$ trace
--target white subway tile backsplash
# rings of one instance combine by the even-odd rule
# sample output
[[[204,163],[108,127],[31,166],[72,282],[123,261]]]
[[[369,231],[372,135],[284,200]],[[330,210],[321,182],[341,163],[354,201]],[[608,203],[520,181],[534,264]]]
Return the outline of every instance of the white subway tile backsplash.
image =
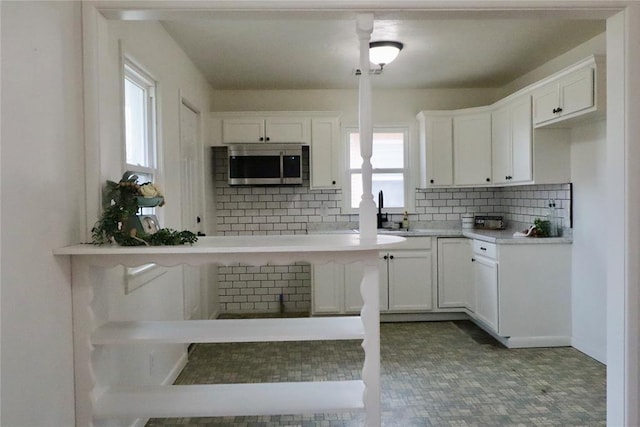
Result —
[[[227,164],[226,147],[214,147],[213,156],[215,174],[216,232],[220,235],[274,235],[305,234],[308,224],[323,224],[348,223],[357,221],[357,215],[342,214],[340,206],[344,197],[341,190],[310,190],[308,178],[308,150],[303,152],[303,168],[304,182],[302,186],[288,187],[230,187],[227,183]],[[555,201],[558,214],[567,228],[570,209],[570,184],[554,184],[550,185],[529,185],[493,188],[416,189],[415,194],[415,211],[409,214],[410,221],[430,222],[435,221],[459,221],[461,213],[502,214],[507,221],[531,223],[537,218],[546,216],[550,199]],[[308,311],[310,307],[310,265],[302,263],[281,266],[248,266],[218,267],[221,312],[276,312],[280,310],[280,295],[283,294],[285,311]],[[400,221],[403,215],[393,214],[391,220]],[[239,290],[247,290],[244,295]]]

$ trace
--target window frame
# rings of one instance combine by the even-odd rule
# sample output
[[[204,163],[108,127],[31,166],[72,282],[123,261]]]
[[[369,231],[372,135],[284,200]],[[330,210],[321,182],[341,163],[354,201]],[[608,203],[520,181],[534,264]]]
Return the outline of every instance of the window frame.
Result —
[[[373,125],[373,134],[378,133],[400,133],[404,134],[403,155],[404,168],[395,168],[373,169],[372,173],[380,172],[391,173],[402,173],[403,177],[404,207],[383,208],[384,213],[398,214],[402,214],[405,210],[411,212],[414,204],[410,190],[411,186],[411,178],[410,173],[411,165],[410,161],[411,131],[411,125],[389,125],[379,126]],[[352,133],[359,133],[359,128],[355,126],[344,127],[343,139],[344,145],[345,173],[344,182],[343,213],[350,214],[359,214],[359,207],[352,207],[351,204],[352,191],[351,186],[351,175],[354,173],[361,173],[361,168],[350,169],[350,137]],[[374,201],[377,206],[377,198],[374,194]]]

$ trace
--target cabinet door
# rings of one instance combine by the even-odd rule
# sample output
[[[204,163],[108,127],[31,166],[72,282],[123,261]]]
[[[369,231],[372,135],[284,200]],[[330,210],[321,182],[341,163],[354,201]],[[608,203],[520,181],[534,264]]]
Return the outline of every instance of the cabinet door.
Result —
[[[489,184],[491,180],[491,112],[454,116],[454,185],[476,185]]]
[[[344,266],[334,263],[326,263],[328,264],[312,265],[312,314],[338,314],[343,312],[342,306],[343,306],[344,270]]]
[[[467,308],[471,309],[471,301],[473,278],[473,273],[471,268],[472,248],[470,239],[464,238],[438,238],[438,308]]]
[[[339,157],[338,138],[339,138],[338,127],[339,129],[338,119],[334,118],[327,118],[317,119],[313,118],[311,124],[310,166],[310,185],[311,189],[335,189],[340,187],[338,183],[340,171],[339,164],[341,164]]]
[[[533,166],[532,159],[533,153],[532,130],[532,116],[531,97],[527,95],[521,99],[512,104],[510,109],[511,129],[511,164],[512,164],[509,183],[518,183],[529,182],[533,180]]]
[[[425,125],[427,176],[426,186],[449,186],[453,184],[453,117],[427,117]]]
[[[389,280],[388,284],[389,304],[389,311],[421,311],[433,309],[432,298],[432,251],[397,251],[389,254],[388,270]]]
[[[556,118],[558,114],[554,111],[560,106],[558,82],[552,82],[536,90],[533,94],[533,110],[534,124],[539,124]]]
[[[512,148],[511,115],[511,109],[509,105],[497,110],[492,113],[492,175],[494,184],[501,184],[509,182],[509,178],[512,174]]]
[[[310,144],[310,119],[291,117],[273,117],[265,119],[266,129],[265,141],[273,143],[293,143]]]
[[[240,118],[227,118],[222,120],[222,142],[226,144],[241,143],[260,143],[264,142],[265,136],[264,120],[262,118],[248,117],[244,117]]]
[[[498,266],[497,262],[480,256],[475,256],[473,265],[474,271],[475,299],[475,308],[474,312],[476,317],[497,332],[498,328]]]
[[[560,90],[560,98],[562,110],[561,115],[563,116],[571,114],[593,107],[594,103],[594,90],[593,77],[594,71],[591,67],[577,71],[562,79],[559,84]]]

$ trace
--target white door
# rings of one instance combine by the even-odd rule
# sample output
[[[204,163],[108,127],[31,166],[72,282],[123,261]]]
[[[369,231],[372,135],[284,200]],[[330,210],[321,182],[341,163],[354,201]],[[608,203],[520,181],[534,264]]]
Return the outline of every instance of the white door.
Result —
[[[428,170],[427,173],[427,186],[445,186],[453,184],[453,119],[449,116],[443,117],[435,116],[426,118],[426,150]]]
[[[508,182],[528,182],[533,180],[533,172],[532,155],[533,150],[532,133],[532,116],[531,97],[527,95],[520,100],[514,103],[511,108],[511,145],[512,165],[511,178]]]
[[[343,266],[336,263],[331,262],[324,264],[316,264],[312,265],[312,295],[313,301],[312,310],[312,314],[338,314],[342,312],[342,290],[344,286],[343,273]]]
[[[222,139],[224,144],[245,143],[263,143],[265,140],[265,123],[263,118],[249,117],[243,117],[241,118],[230,118],[222,120]]]
[[[492,166],[493,184],[509,183],[509,177],[512,173],[512,149],[511,116],[511,106],[509,105],[497,110],[492,113]]]
[[[438,238],[438,308],[466,308],[471,309],[470,297],[472,293],[473,275],[471,267],[472,249],[471,240],[466,238]]]
[[[415,311],[430,310],[433,308],[432,299],[432,251],[397,251],[389,254],[388,271],[389,282],[388,280],[389,311]]]
[[[200,191],[202,183],[200,171],[199,151],[200,147],[199,134],[200,114],[182,102],[180,108],[180,129],[181,157],[182,228],[197,233],[200,229],[200,221],[202,209]],[[207,311],[201,302],[207,300],[202,296],[203,291],[201,267],[183,265],[184,303],[184,319],[201,319],[207,317]]]
[[[265,119],[265,138],[266,142],[277,143],[294,143],[309,144],[310,140],[310,131],[311,125],[310,119],[301,118],[273,117]]]
[[[485,257],[474,256],[474,271],[475,293],[476,300],[475,309],[475,316],[495,331],[498,332],[499,323],[498,312],[498,263]]]
[[[466,114],[454,117],[454,185],[485,185],[491,182],[491,113],[487,112]]]
[[[593,107],[594,103],[594,92],[593,75],[594,71],[591,67],[576,72],[566,77],[560,81],[560,93],[562,108],[561,115],[568,115],[586,109]]]

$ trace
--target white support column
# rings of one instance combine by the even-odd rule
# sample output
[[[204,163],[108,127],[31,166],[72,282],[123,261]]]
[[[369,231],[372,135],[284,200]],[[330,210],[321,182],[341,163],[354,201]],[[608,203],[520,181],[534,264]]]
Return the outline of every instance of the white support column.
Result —
[[[364,339],[362,345],[365,355],[362,373],[362,378],[365,385],[364,400],[367,427],[379,427],[381,423],[381,396],[380,373],[380,323],[379,300],[379,273],[377,252],[373,252],[364,263],[364,274],[360,289],[363,300],[363,306],[361,312],[361,317],[364,327]]]
[[[363,241],[376,239],[377,230],[376,209],[372,192],[372,103],[370,73],[369,46],[370,39],[373,28],[373,14],[359,14],[356,19],[357,31],[360,47],[359,116],[359,127],[362,164],[362,177],[363,191],[359,208],[360,237]],[[377,427],[381,425],[380,355],[380,326],[379,303],[379,278],[377,252],[372,252],[364,263],[364,273],[360,289],[363,300],[361,315],[364,327],[364,339],[362,345],[365,355],[362,377],[365,387],[363,398],[366,412],[366,427]]]
[[[376,236],[377,224],[375,216],[376,210],[372,192],[372,167],[371,163],[372,149],[372,101],[370,76],[369,45],[371,34],[373,30],[373,14],[358,14],[356,20],[360,49],[360,67],[361,73],[359,81],[359,124],[360,146],[362,161],[362,177],[363,191],[359,208],[359,222],[361,240],[373,240]]]

